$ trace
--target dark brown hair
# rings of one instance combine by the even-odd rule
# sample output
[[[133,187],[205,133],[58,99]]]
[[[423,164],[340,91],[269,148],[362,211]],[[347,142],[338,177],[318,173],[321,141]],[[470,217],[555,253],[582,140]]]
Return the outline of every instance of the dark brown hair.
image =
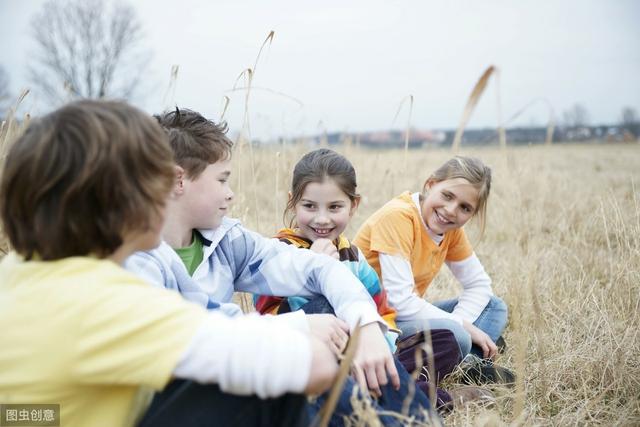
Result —
[[[352,203],[360,197],[357,193],[357,188],[356,173],[354,167],[345,157],[330,149],[322,148],[310,152],[304,155],[297,163],[294,168],[291,189],[291,196],[283,214],[283,221],[287,223],[287,216],[291,214],[294,210],[296,205],[301,199],[305,189],[309,183],[322,183],[328,178],[332,179],[337,185],[349,198]],[[295,218],[292,217],[289,221],[289,227],[293,226]]]
[[[478,190],[478,205],[474,214],[478,219],[480,227],[480,237],[484,234],[486,223],[486,215],[487,203],[490,192],[492,175],[491,174],[491,169],[480,160],[475,158],[460,156],[455,156],[440,167],[429,177],[425,183],[423,190],[423,197],[427,187],[427,184],[431,182],[436,183],[451,179],[462,178],[466,180]]]
[[[54,260],[74,256],[94,255],[102,258],[110,255],[121,246],[126,233],[148,230],[159,215],[173,184],[175,176],[173,158],[165,133],[150,116],[122,102],[82,100],[71,103],[41,118],[34,120],[9,151],[0,183],[0,210],[4,229],[14,249],[27,259]]]
[[[154,116],[167,134],[174,153],[175,162],[183,168],[187,177],[192,180],[197,178],[205,169],[208,165],[230,157],[233,143],[226,135],[227,129],[226,123],[216,124],[212,121],[207,119],[197,112],[187,109],[180,109],[176,107],[175,111],[170,111]]]

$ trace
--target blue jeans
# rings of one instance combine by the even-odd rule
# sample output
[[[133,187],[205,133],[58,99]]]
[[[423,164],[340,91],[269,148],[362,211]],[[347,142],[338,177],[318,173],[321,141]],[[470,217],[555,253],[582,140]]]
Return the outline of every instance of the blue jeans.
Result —
[[[370,399],[370,405],[378,415],[383,426],[401,426],[405,425],[399,418],[384,414],[390,411],[402,413],[405,402],[408,398],[408,412],[404,414],[410,416],[419,421],[427,422],[429,417],[439,417],[431,408],[430,401],[426,394],[418,387],[402,364],[394,356],[394,361],[400,380],[400,390],[395,390],[390,382],[385,386],[381,386],[381,396],[378,400],[358,394],[358,399]],[[356,382],[349,376],[341,393],[334,412],[328,424],[333,427],[344,426],[344,416],[352,416],[354,412],[351,402],[351,398]],[[312,299],[300,308],[307,314],[336,314],[327,299],[323,296],[319,296]],[[325,393],[309,406],[309,414],[311,421],[315,417],[327,398],[329,393]],[[415,391],[409,396],[410,387]],[[426,411],[429,411],[429,416]],[[445,396],[450,399],[448,395]]]
[[[484,356],[481,348],[472,344],[470,335],[461,324],[449,319],[422,319],[421,318],[404,321],[396,321],[397,325],[403,332],[402,336],[411,335],[423,330],[438,329],[446,329],[452,331],[459,345],[462,358],[471,353],[480,357]],[[506,325],[508,314],[508,310],[506,305],[502,299],[496,296],[492,296],[485,308],[479,316],[473,323],[477,327],[486,333],[495,342],[502,333]],[[459,299],[455,298],[446,300],[434,302],[433,305],[447,312],[451,313],[457,304]]]
[[[402,413],[405,400],[408,400],[408,410],[405,414],[420,422],[427,423],[430,417],[438,418],[438,414],[430,410],[431,406],[429,399],[419,386],[413,385],[413,380],[399,361],[394,359],[399,376],[401,385],[399,390],[395,390],[390,382],[385,386],[381,386],[381,398],[375,399],[358,393],[358,400],[368,400],[371,407],[377,414],[382,425],[387,426],[404,426],[405,424],[401,419],[392,415],[387,415],[390,411]],[[352,377],[348,377],[339,398],[335,409],[329,422],[330,427],[340,427],[345,425],[344,417],[352,417],[357,412],[352,408],[351,399],[356,383]],[[309,405],[308,415],[312,422],[325,402],[329,393],[324,393]],[[413,393],[412,397],[408,394],[412,385]]]

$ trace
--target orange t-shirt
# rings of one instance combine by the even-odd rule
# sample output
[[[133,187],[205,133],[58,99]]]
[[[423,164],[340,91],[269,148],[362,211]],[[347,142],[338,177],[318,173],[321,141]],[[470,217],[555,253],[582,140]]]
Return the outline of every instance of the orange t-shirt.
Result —
[[[412,269],[415,285],[414,290],[419,296],[423,297],[428,286],[439,271],[445,261],[461,261],[472,255],[473,249],[463,229],[456,229],[446,233],[439,247],[428,234],[420,212],[409,192],[405,192],[387,203],[364,222],[353,241],[361,250],[369,263],[382,279],[380,268],[379,253],[383,253],[394,256],[399,256],[409,261]]]

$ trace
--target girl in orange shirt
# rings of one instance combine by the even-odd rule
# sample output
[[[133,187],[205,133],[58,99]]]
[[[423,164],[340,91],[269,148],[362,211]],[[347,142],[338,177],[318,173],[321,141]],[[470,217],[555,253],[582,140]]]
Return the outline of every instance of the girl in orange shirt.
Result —
[[[495,342],[500,338],[507,321],[507,307],[501,299],[493,294],[490,279],[472,248],[462,227],[473,217],[477,217],[484,232],[487,202],[491,183],[491,170],[478,159],[454,156],[428,178],[421,192],[413,193],[406,192],[391,200],[366,220],[358,232],[354,241],[380,276],[387,292],[390,304],[397,310],[397,323],[403,334],[413,334],[420,330],[439,329],[450,329],[456,337],[463,357],[471,352],[486,359],[493,359],[498,349]],[[462,293],[456,298],[431,303],[424,299],[427,287],[445,262],[463,287]],[[513,379],[509,372],[507,380]]]

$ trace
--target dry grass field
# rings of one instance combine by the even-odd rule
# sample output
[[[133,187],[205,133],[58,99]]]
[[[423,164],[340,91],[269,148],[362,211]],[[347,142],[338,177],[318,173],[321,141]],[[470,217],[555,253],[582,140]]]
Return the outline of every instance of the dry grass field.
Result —
[[[461,148],[461,154],[480,157],[493,168],[493,186],[489,203],[487,229],[483,241],[478,241],[478,228],[471,222],[467,228],[479,256],[493,280],[495,292],[504,298],[511,310],[506,335],[508,350],[498,361],[518,372],[516,389],[497,388],[498,404],[491,409],[473,407],[455,412],[444,419],[447,425],[474,425],[640,425],[640,147],[637,143],[628,145],[564,145],[497,148]],[[253,162],[249,147],[238,147],[235,154],[234,186],[236,198],[233,215],[242,219],[247,226],[268,235],[280,227],[292,167],[307,148],[281,145],[277,147],[253,148]],[[389,199],[404,190],[418,190],[430,172],[451,156],[449,150],[411,150],[405,162],[405,151],[373,151],[345,145],[336,149],[354,162],[363,200],[349,230],[351,237],[364,219]],[[459,288],[448,271],[442,271],[426,296],[437,299],[455,295]],[[454,377],[448,385],[456,386]]]
[[[510,321],[505,335],[509,349],[498,362],[517,371],[518,381],[514,389],[497,388],[498,404],[491,409],[474,407],[456,411],[445,418],[446,425],[518,425],[640,425],[640,185],[640,146],[636,143],[627,145],[565,145],[498,148],[461,148],[461,154],[478,156],[493,168],[494,179],[489,204],[487,230],[481,242],[474,224],[467,226],[476,250],[493,280],[495,292],[504,298],[510,308]],[[246,145],[235,148],[233,183],[237,195],[232,215],[241,218],[248,227],[270,236],[282,224],[282,215],[293,165],[308,148],[296,145],[283,145],[252,148]],[[336,149],[355,163],[363,202],[348,231],[351,237],[365,218],[392,197],[405,190],[418,190],[430,172],[451,156],[449,150],[373,151],[347,145]],[[428,298],[437,299],[456,295],[457,286],[448,271],[443,271],[429,289]],[[14,129],[6,125],[0,133],[0,158]],[[454,388],[456,379],[448,379],[448,385]]]

